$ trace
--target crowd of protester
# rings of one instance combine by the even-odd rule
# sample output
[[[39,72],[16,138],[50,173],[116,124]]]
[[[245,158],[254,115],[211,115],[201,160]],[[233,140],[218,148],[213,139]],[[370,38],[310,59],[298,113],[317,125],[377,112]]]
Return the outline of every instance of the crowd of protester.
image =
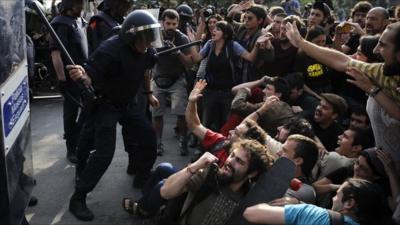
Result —
[[[337,15],[338,9],[333,7],[332,1],[317,1],[302,7],[297,0],[285,0],[280,7],[246,1],[233,4],[224,10],[209,6],[200,8],[183,4],[175,8],[161,10],[159,20],[164,29],[162,33],[165,46],[172,47],[200,40],[200,47],[192,47],[159,57],[152,70],[151,93],[148,88],[144,95],[151,94],[151,116],[156,135],[158,157],[174,149],[166,149],[162,139],[164,114],[169,112],[177,116],[175,131],[179,141],[180,154],[186,157],[189,153],[188,145],[197,149],[189,165],[181,170],[169,163],[162,163],[155,168],[151,175],[142,178],[139,187],[143,187],[143,197],[123,198],[123,209],[142,218],[152,218],[162,214],[161,224],[172,221],[187,224],[225,224],[233,214],[241,199],[250,190],[260,174],[268,170],[280,156],[292,160],[296,167],[295,177],[303,183],[299,190],[289,190],[279,199],[246,208],[243,217],[250,222],[264,224],[332,224],[336,215],[343,224],[389,224],[400,223],[400,24],[400,7],[388,9],[367,1],[357,1],[343,22]],[[212,173],[214,162],[218,165],[216,182],[210,182],[208,174]],[[166,111],[169,103],[172,111]],[[123,135],[128,140],[129,132]]]

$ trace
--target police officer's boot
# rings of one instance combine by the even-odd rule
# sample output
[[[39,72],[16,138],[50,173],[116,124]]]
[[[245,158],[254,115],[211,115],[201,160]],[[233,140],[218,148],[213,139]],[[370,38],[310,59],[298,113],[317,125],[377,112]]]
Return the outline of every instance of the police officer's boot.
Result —
[[[78,219],[84,221],[90,221],[94,219],[94,215],[90,209],[86,207],[86,194],[80,193],[78,193],[75,191],[70,200],[69,207],[69,211]]]
[[[66,156],[68,160],[72,163],[76,164],[78,160],[76,153],[76,150],[71,148],[68,148],[67,150],[67,154]]]
[[[126,174],[133,175],[136,173],[136,169],[134,163],[134,158],[132,153],[128,153],[129,160],[127,170],[126,172],[128,173]]]

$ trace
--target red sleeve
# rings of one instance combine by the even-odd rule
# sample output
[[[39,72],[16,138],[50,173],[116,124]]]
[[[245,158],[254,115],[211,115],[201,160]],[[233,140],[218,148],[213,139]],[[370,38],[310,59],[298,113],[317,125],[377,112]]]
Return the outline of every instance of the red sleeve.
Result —
[[[225,140],[226,138],[226,137],[219,133],[217,133],[209,129],[208,129],[206,133],[202,142],[202,146],[205,151],[209,151],[207,150],[212,147],[215,144],[222,140]]]

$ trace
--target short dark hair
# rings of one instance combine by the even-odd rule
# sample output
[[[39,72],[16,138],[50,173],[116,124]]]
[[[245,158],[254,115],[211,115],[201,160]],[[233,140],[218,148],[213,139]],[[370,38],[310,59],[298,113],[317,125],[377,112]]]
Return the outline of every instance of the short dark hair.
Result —
[[[297,117],[290,118],[288,122],[283,125],[283,127],[289,131],[288,136],[295,134],[299,134],[309,138],[314,139],[315,138],[315,134],[313,130],[312,126],[308,120],[295,116]]]
[[[314,25],[316,26],[312,26],[308,31],[306,35],[306,40],[311,42],[313,39],[321,35],[326,35],[323,27],[318,25]]]
[[[278,14],[283,14],[287,15],[284,9],[285,8],[283,8],[280,6],[273,6],[269,8],[269,14],[272,16],[276,16]]]
[[[348,183],[343,188],[342,204],[353,198],[356,204],[356,209],[354,209],[354,213],[357,219],[356,219],[359,224],[393,224],[391,218],[391,213],[384,192],[380,186],[369,181],[361,179],[351,178],[344,183]]]
[[[251,6],[250,8],[246,10],[246,12],[250,12],[254,14],[257,18],[258,19],[262,19],[264,21],[266,17],[266,12],[265,8],[261,5],[256,5],[258,4]]]
[[[358,115],[365,116],[367,119],[368,125],[370,122],[369,117],[367,112],[366,110],[366,106],[363,104],[353,104],[351,107],[351,113],[355,113],[353,114]]]
[[[295,89],[293,88],[299,89],[303,89],[304,87],[304,82],[303,73],[301,72],[295,72],[287,74],[284,78],[288,83],[290,90]]]
[[[355,13],[360,12],[364,13],[368,13],[368,11],[372,8],[373,8],[372,4],[367,1],[361,1],[357,3],[356,3],[352,9],[351,10],[351,14],[350,12],[351,16],[349,17],[353,18],[355,14]]]
[[[73,7],[78,4],[84,4],[84,0],[62,0],[61,3],[61,8],[60,12],[63,14],[65,14],[68,10],[72,10]]]
[[[362,148],[363,149],[369,148],[374,146],[374,140],[370,138],[369,134],[369,130],[360,128],[353,128],[349,129],[352,130],[354,134],[353,139],[353,146],[358,145],[360,145]]]
[[[290,93],[289,86],[288,82],[284,79],[279,77],[274,77],[274,78],[267,81],[266,84],[269,84],[274,86],[275,90],[275,92],[280,93],[281,93],[280,101],[281,100],[287,102],[289,101]]]
[[[303,27],[304,25],[303,21],[302,20],[299,16],[294,15],[290,15],[290,16],[285,17],[282,22],[283,24],[296,22],[296,25],[299,29]]]
[[[290,135],[287,140],[291,140],[296,142],[297,144],[295,150],[295,158],[299,157],[303,159],[303,162],[301,166],[301,170],[306,177],[310,177],[312,169],[313,169],[317,161],[319,153],[318,147],[315,141],[310,138],[304,136],[302,135],[297,134],[293,135]]]
[[[164,11],[161,16],[162,21],[164,21],[166,17],[170,18],[171,19],[177,19],[179,22],[180,18],[180,17],[178,13],[175,9],[168,9],[164,10]]]

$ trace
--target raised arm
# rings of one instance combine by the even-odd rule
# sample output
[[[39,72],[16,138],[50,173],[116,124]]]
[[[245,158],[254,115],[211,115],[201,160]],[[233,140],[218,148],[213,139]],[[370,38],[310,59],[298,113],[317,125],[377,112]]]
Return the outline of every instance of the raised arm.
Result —
[[[245,88],[249,88],[249,89],[260,86],[260,85],[265,84],[266,80],[272,78],[268,76],[265,76],[257,80],[249,82],[244,82],[246,83],[239,84],[235,86],[231,89],[232,94],[236,95],[239,90]]]
[[[197,103],[198,99],[202,96],[202,92],[206,86],[207,84],[205,80],[201,80],[197,81],[193,89],[190,94],[188,101],[187,107],[185,113],[186,122],[188,130],[191,132],[198,138],[201,140],[203,140],[207,130],[201,123],[198,115],[197,108]]]
[[[345,72],[348,64],[351,60],[350,56],[348,56],[343,53],[336,50],[324,47],[321,47],[303,39],[300,34],[295,23],[292,24],[287,22],[286,27],[286,34],[291,43],[295,46],[301,49],[309,56],[313,58],[323,64],[336,70],[341,72]]]
[[[217,157],[208,152],[206,152],[196,161],[183,169],[172,175],[167,179],[162,187],[161,186],[160,193],[161,197],[165,199],[171,199],[176,197],[187,191],[187,185],[190,181],[192,176],[196,174],[199,170],[204,169],[209,166],[209,165],[218,161]]]

